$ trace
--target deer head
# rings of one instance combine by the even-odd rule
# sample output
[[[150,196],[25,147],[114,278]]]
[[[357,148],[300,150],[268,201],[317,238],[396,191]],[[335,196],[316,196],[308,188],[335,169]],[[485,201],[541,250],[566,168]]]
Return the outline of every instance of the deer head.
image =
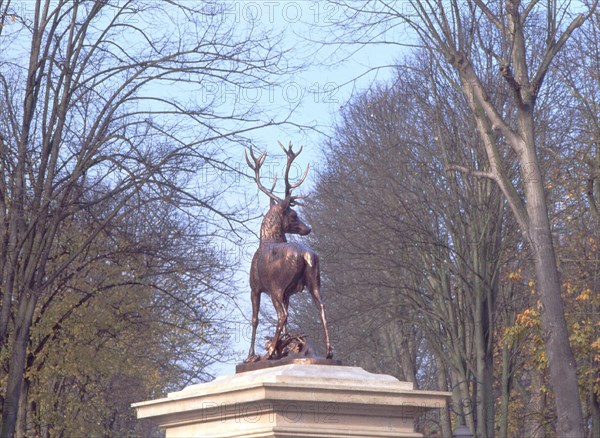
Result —
[[[278,143],[286,154],[287,160],[284,175],[285,190],[283,199],[273,193],[277,180],[277,175],[275,175],[272,187],[268,189],[261,183],[260,176],[260,170],[267,156],[266,152],[262,152],[257,158],[254,153],[251,147],[250,152],[251,162],[245,150],[245,158],[248,165],[254,172],[254,179],[259,189],[271,199],[271,203],[269,211],[265,216],[261,229],[261,242],[263,239],[274,239],[280,241],[285,241],[285,234],[293,234],[306,235],[311,232],[311,228],[302,221],[292,207],[302,204],[297,200],[305,197],[292,195],[292,191],[301,185],[304,181],[308,173],[310,165],[308,165],[304,173],[298,182],[292,184],[289,180],[289,172],[294,160],[302,152],[302,147],[296,152],[293,151],[291,141],[286,149],[279,141]]]

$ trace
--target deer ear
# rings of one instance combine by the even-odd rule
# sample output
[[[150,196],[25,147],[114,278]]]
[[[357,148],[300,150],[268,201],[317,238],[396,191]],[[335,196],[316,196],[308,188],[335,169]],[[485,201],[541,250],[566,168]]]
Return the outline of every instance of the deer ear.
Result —
[[[270,206],[276,205],[278,203],[272,198],[270,198]]]

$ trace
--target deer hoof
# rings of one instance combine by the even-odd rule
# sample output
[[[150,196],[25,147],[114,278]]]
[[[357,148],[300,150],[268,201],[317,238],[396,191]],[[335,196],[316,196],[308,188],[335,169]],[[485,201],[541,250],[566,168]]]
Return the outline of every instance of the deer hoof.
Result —
[[[260,360],[260,356],[259,356],[255,354],[250,354],[244,361],[244,363],[251,363],[256,362]]]
[[[326,358],[328,359],[332,359],[333,357],[333,350],[331,346],[327,346],[327,353]]]

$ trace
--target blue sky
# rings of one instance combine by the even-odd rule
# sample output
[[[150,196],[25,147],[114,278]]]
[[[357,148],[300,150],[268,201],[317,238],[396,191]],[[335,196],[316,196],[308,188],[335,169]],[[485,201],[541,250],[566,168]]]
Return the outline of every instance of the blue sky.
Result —
[[[230,105],[236,100],[263,106],[266,111],[296,107],[291,121],[300,125],[314,125],[324,133],[330,133],[339,109],[354,92],[366,89],[376,79],[384,80],[390,77],[391,69],[382,69],[366,74],[372,68],[391,64],[402,54],[392,51],[391,46],[373,46],[357,51],[358,46],[346,46],[342,48],[333,45],[321,47],[314,40],[320,40],[333,26],[341,11],[340,6],[335,6],[325,1],[296,0],[292,1],[285,0],[275,1],[268,0],[254,1],[227,1],[229,19],[234,21],[241,29],[250,24],[284,33],[283,47],[292,48],[293,58],[291,63],[307,63],[306,68],[292,75],[280,78],[282,82],[265,90],[246,90],[223,84],[211,84],[202,91],[209,97],[217,96],[222,105]],[[318,169],[319,155],[319,146],[324,136],[310,130],[299,130],[292,125],[255,131],[250,135],[255,145],[274,154],[281,152],[277,144],[277,140],[305,146],[303,159],[310,160],[314,167]]]

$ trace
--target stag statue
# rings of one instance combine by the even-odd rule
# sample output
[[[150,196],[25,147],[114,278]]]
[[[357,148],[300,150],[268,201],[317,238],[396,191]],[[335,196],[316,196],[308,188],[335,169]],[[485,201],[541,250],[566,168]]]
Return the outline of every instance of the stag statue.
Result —
[[[261,297],[262,293],[270,294],[277,316],[277,324],[274,337],[268,344],[267,359],[273,358],[282,334],[286,334],[286,327],[288,316],[288,306],[291,295],[300,292],[306,287],[319,310],[326,338],[326,352],[328,360],[333,356],[324,309],[321,299],[319,261],[317,254],[306,245],[287,241],[286,234],[308,235],[312,230],[298,216],[293,207],[300,204],[297,200],[303,197],[292,195],[292,191],[303,183],[309,170],[308,166],[299,181],[293,184],[289,180],[289,172],[293,162],[302,150],[302,146],[297,152],[293,152],[291,142],[286,149],[280,142],[279,144],[286,153],[287,159],[284,176],[285,192],[283,199],[273,193],[277,180],[276,174],[270,190],[264,187],[260,178],[260,171],[266,157],[266,152],[262,152],[257,158],[250,147],[251,162],[245,150],[245,158],[248,165],[254,172],[254,178],[258,188],[270,198],[270,208],[263,219],[260,231],[260,243],[251,263],[250,278],[252,313],[252,334],[249,355],[245,362],[257,361],[259,357],[255,355],[255,341]]]

